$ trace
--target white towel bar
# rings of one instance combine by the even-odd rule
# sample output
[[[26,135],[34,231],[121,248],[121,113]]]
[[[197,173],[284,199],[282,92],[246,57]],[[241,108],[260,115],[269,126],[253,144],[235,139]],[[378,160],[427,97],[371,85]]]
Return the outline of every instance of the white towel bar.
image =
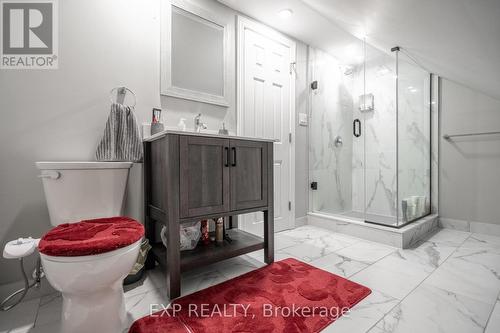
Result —
[[[445,134],[444,133],[443,138],[447,140],[451,140],[454,137],[462,137],[475,136],[492,135],[496,135],[500,134],[500,131],[496,131],[492,132],[482,132],[474,133],[456,134],[451,135],[447,134]]]

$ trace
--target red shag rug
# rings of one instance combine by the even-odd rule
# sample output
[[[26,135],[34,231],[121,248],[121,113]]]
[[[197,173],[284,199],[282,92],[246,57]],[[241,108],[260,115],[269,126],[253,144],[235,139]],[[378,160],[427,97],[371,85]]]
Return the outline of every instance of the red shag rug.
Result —
[[[183,333],[192,332],[196,333],[227,332],[271,333],[318,332],[333,322],[343,314],[347,315],[349,309],[371,293],[371,290],[361,285],[294,259],[285,259],[211,287],[175,300],[167,310],[163,309],[134,322],[128,333],[160,333],[168,332]]]

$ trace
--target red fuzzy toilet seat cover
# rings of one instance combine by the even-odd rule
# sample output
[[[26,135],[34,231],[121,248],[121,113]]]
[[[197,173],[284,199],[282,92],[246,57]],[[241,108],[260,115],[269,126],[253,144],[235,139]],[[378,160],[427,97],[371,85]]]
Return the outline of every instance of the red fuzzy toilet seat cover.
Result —
[[[115,250],[132,244],[141,239],[144,235],[144,229],[143,225],[133,219],[126,217],[111,217],[88,220],[84,220],[80,222],[63,224],[57,226],[44,235],[39,243],[38,248],[41,253],[52,256],[82,256],[99,254]]]

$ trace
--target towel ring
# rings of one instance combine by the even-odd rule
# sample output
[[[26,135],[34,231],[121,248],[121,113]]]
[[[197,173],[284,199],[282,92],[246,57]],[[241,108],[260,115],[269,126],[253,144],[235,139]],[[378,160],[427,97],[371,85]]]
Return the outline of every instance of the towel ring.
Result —
[[[128,88],[126,87],[114,87],[110,92],[110,99],[112,103],[116,103],[124,105],[125,98],[127,93],[130,93],[133,97],[134,101],[133,105],[125,105],[134,108],[136,105],[136,97],[135,93]]]

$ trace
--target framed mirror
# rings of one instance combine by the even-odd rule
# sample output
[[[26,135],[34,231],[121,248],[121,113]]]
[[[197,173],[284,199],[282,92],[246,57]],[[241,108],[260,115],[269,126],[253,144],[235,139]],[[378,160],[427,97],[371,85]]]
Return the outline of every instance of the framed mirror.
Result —
[[[227,98],[228,48],[228,34],[227,27],[216,17],[210,13],[186,1],[178,0],[162,0],[161,63],[161,94],[169,96],[227,107],[229,104]]]

